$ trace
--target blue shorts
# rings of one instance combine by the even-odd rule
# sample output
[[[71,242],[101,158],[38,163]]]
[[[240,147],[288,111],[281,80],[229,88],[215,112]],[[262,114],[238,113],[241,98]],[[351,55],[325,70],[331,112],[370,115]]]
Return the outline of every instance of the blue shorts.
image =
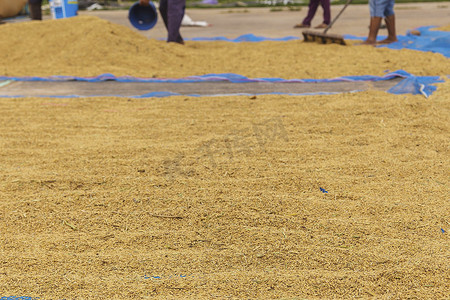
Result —
[[[370,9],[370,13],[371,17],[382,17],[382,18],[394,15],[394,6],[395,0],[370,0],[369,3]]]

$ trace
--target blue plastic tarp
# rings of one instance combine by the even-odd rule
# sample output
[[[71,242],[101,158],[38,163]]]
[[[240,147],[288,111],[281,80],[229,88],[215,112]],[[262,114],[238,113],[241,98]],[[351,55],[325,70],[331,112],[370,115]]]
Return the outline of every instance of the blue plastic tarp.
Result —
[[[378,47],[384,47],[397,50],[402,49],[408,49],[429,52],[439,53],[443,55],[448,58],[450,57],[450,32],[445,31],[431,30],[437,26],[428,26],[424,27],[420,27],[416,29],[421,35],[413,35],[410,30],[406,35],[401,35],[397,36],[398,41],[390,44],[377,46]],[[357,40],[364,40],[365,38],[348,35],[344,35],[344,39]],[[387,37],[385,36],[378,36],[377,40],[381,40]]]
[[[107,81],[128,82],[176,83],[216,82],[244,83],[249,82],[300,83],[317,83],[338,82],[349,81],[347,82],[362,81],[377,81],[388,80],[396,78],[404,78],[401,82],[386,92],[396,94],[402,94],[406,93],[413,94],[421,94],[427,97],[436,90],[435,83],[444,82],[437,76],[415,76],[403,70],[396,70],[398,71],[388,73],[383,76],[364,75],[362,76],[346,76],[328,79],[293,79],[271,78],[250,78],[237,74],[230,73],[218,74],[210,74],[173,79],[169,78],[139,78],[128,76],[122,76],[118,77],[111,74],[104,74],[94,77],[57,76],[41,77],[18,77],[0,76],[0,81],[47,81],[51,82],[72,81],[97,82]],[[166,97],[178,94],[165,91],[160,91],[142,95],[139,97]],[[289,94],[292,95],[312,95],[310,94]],[[240,93],[236,93],[232,95],[245,95]],[[318,94],[329,94],[327,93],[315,93]],[[200,96],[198,95],[189,95],[192,96]]]
[[[279,38],[271,38],[259,36],[257,36],[253,34],[245,34],[233,39],[227,38],[222,36],[216,37],[199,37],[190,39],[186,39],[186,40],[197,41],[216,41],[237,42],[252,42],[273,41],[283,41],[298,40],[301,38],[294,36],[290,36]]]

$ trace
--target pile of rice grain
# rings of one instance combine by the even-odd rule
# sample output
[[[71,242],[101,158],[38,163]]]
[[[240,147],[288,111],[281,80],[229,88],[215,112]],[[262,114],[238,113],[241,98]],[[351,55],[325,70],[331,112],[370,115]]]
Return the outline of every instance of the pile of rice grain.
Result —
[[[93,16],[80,16],[67,19],[7,24],[0,27],[0,35],[2,39],[0,46],[0,75],[9,76],[48,76],[52,75],[95,76],[106,73],[122,76],[126,75],[142,77],[179,77],[212,73],[235,73],[250,77],[315,78],[329,78],[348,75],[382,75],[385,70],[393,71],[403,69],[415,75],[447,75],[450,65],[449,60],[440,54],[428,53],[409,50],[394,50],[364,46],[323,45],[298,41],[249,43],[209,42],[189,42],[184,46],[157,40],[150,40],[126,27]]]
[[[434,28],[431,30],[446,31],[450,31],[450,24],[440,27],[436,28]]]

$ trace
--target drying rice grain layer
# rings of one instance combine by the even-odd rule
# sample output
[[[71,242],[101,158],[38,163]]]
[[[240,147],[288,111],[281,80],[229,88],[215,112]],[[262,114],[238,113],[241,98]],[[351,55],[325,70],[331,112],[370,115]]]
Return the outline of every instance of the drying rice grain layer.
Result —
[[[422,96],[396,95],[373,91],[326,96],[190,97],[135,99],[105,97],[68,99],[40,98],[0,99],[0,295],[27,295],[50,299],[251,299],[303,298],[314,299],[347,298],[444,299],[450,291],[448,189],[449,152],[450,84],[447,80],[428,100]],[[448,61],[440,55],[410,51],[393,51],[368,47],[306,45],[300,42],[251,44],[207,43],[187,43],[186,47],[146,40],[124,28],[93,18],[76,18],[59,22],[63,31],[73,30],[73,23],[94,25],[95,30],[53,39],[46,22],[0,27],[0,35],[8,31],[8,43],[0,43],[1,69],[9,75],[96,75],[106,72],[122,75],[173,77],[218,72],[233,72],[252,77],[314,78],[369,74],[381,75],[384,69],[403,69],[418,75],[442,75]],[[20,27],[39,32],[32,48],[18,36],[24,34]],[[19,52],[12,53],[13,44]]]
[[[0,229],[2,233],[0,248],[0,290],[3,294],[40,296],[44,299],[75,298],[165,299],[256,298],[264,299],[284,297],[328,298],[341,297],[444,298],[450,288],[449,237],[441,229],[449,230],[448,174],[449,164],[449,87],[447,83],[427,101],[421,96],[397,96],[379,92],[301,97],[277,96],[201,98],[175,97],[160,99],[93,98],[71,99],[0,99],[1,154],[0,197]]]

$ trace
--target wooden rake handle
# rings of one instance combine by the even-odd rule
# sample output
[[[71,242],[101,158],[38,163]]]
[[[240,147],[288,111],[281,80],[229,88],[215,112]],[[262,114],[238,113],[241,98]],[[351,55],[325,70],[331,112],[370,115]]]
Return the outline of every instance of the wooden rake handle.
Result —
[[[323,33],[326,34],[327,32],[337,20],[347,7],[352,1],[353,0],[347,0],[346,4],[344,6],[340,12],[338,14],[325,29]]]

